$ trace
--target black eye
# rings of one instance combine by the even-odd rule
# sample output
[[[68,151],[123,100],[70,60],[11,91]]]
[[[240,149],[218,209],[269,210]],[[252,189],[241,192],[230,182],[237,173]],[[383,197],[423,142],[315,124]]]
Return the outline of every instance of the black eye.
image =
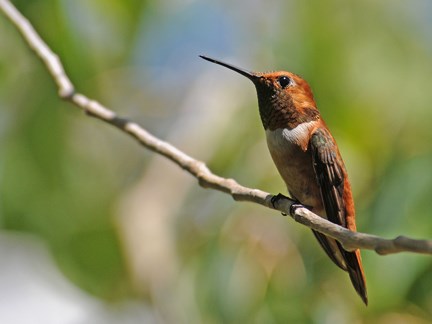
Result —
[[[280,76],[282,77],[279,77],[278,81],[280,85],[282,88],[286,88],[287,86],[291,84],[291,79],[289,77],[285,76]]]

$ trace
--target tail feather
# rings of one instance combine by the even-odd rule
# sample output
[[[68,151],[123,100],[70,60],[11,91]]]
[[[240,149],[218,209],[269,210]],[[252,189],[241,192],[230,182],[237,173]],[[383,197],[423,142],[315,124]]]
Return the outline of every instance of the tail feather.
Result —
[[[313,233],[321,246],[326,253],[329,258],[339,267],[343,270],[347,271],[344,260],[343,261],[342,255],[338,252],[340,251],[339,247],[334,239],[330,239],[326,236],[314,230],[312,230]]]
[[[348,252],[340,248],[343,253],[347,264],[347,271],[349,274],[352,283],[355,289],[362,299],[365,305],[368,305],[368,301],[366,285],[365,277],[361,261],[360,252],[358,249],[353,252]]]
[[[342,247],[340,243],[335,240],[315,231],[312,231],[323,249],[332,261],[339,267],[344,270],[348,272],[351,281],[356,291],[367,306],[368,301],[365,277],[361,261],[360,251],[356,250],[352,252],[345,251]]]

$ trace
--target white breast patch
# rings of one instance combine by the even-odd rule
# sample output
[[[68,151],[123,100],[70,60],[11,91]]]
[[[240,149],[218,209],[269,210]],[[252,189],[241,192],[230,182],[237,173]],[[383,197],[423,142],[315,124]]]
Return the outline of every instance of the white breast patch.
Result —
[[[281,146],[285,146],[288,144],[294,144],[303,146],[304,144],[308,142],[308,138],[310,131],[314,126],[317,121],[313,121],[309,122],[303,123],[292,129],[284,128],[280,128],[273,131],[269,130],[266,130],[267,141],[269,146],[276,147]]]

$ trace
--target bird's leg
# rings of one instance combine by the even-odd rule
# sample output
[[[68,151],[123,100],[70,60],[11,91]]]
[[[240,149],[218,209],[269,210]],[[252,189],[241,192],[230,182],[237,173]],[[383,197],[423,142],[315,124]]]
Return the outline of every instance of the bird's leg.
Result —
[[[280,193],[276,195],[274,195],[271,199],[271,203],[274,209],[275,208],[276,210],[276,205],[280,199],[290,199],[294,201],[295,202],[291,204],[290,209],[290,215],[294,215],[297,208],[306,208],[312,211],[312,206],[305,205],[300,203],[300,201],[293,196],[291,197],[293,198],[288,198],[288,197]],[[287,216],[287,214],[283,212],[280,213],[284,216]]]
[[[277,207],[275,206],[280,199],[290,199],[284,195],[280,193],[276,195],[271,198],[271,203],[274,209],[275,208]],[[287,214],[283,212],[281,212],[282,216],[287,216]]]
[[[312,209],[307,206],[303,205],[302,204],[298,202],[299,203],[295,202],[297,203],[293,203],[290,207],[290,215],[294,215],[295,213],[298,208],[303,208]]]

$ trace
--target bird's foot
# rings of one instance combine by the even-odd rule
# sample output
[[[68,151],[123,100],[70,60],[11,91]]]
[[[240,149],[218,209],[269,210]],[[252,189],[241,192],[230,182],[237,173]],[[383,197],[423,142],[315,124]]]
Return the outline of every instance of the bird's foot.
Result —
[[[271,203],[274,209],[275,208],[276,210],[276,206],[275,206],[280,199],[287,199],[289,198],[284,195],[280,193],[276,195],[271,198]],[[284,216],[287,216],[287,214],[283,212],[280,213]]]
[[[303,208],[307,207],[303,205],[298,202],[294,203],[290,206],[290,215],[294,215],[297,209],[299,208]]]
[[[305,205],[300,203],[301,202],[294,198],[289,198],[284,195],[280,193],[271,198],[271,203],[273,207],[273,208],[277,209],[276,205],[280,199],[287,199],[294,200],[290,207],[290,215],[294,215],[297,209],[300,208],[306,208],[312,211],[312,206]],[[287,216],[287,214],[283,212],[280,213],[284,216]]]
[[[305,208],[311,211],[313,210],[313,207],[308,205],[302,204],[297,200],[297,201],[290,206],[290,215],[294,215],[297,209],[300,208]]]

